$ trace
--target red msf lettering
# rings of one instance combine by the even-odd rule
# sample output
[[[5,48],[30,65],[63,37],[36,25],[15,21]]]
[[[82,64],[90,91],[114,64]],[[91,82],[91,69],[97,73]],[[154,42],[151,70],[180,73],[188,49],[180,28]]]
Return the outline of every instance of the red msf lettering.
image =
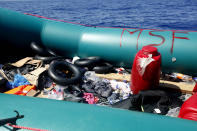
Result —
[[[141,34],[144,29],[138,29],[134,31],[129,31],[128,29],[124,28],[123,29],[120,40],[120,48],[122,44],[122,42],[121,42],[123,35],[123,34],[125,30],[130,33],[128,34],[132,34],[131,35],[139,31],[141,32],[139,33],[137,39],[137,43],[136,47],[138,50],[138,41]]]
[[[136,47],[138,51],[138,47],[139,43],[138,45],[139,38],[144,29],[137,29],[134,31],[129,31],[128,29],[124,28],[123,29],[120,40],[120,48],[122,44],[121,40],[122,42],[122,39],[124,31],[130,32],[128,33],[131,34],[131,35],[139,31],[140,31],[137,38],[137,43]],[[181,33],[188,34],[188,32],[186,31],[174,31],[173,29],[172,34],[172,42],[171,53],[173,53],[173,50],[175,38],[178,39],[182,39],[189,40],[189,38],[185,37],[179,37],[175,36],[175,33]],[[163,44],[164,44],[165,40],[165,38],[161,35],[157,35],[152,33],[155,32],[160,32],[164,30],[160,30],[158,31],[149,31],[149,35],[152,36],[158,37],[161,38],[162,42],[157,44],[151,44],[148,46],[159,46]]]
[[[149,35],[152,36],[158,37],[162,39],[162,42],[158,44],[151,44],[148,46],[158,46],[162,45],[165,41],[165,38],[163,36],[159,35],[153,34],[153,32],[159,32],[157,31],[151,31],[150,30]]]
[[[186,31],[181,31],[183,32],[177,31],[172,31],[172,42],[171,53],[173,53],[174,42],[175,38],[178,39],[182,39],[189,40],[189,38],[185,37],[177,37],[176,38],[175,33],[181,33],[188,34],[188,32]]]

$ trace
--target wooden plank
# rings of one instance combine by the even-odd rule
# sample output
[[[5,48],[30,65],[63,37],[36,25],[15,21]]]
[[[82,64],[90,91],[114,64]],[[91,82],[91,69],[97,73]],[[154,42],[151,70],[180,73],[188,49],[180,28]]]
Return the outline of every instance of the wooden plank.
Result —
[[[130,82],[130,75],[128,74],[118,74],[114,73],[110,73],[108,74],[96,74],[96,76],[103,78],[105,78],[111,80],[115,80],[122,81],[126,80],[126,81]]]
[[[163,80],[160,80],[160,86],[163,87],[174,89],[180,90],[182,93],[187,93],[192,94],[192,92],[194,88],[195,84],[191,84],[184,82],[175,82]]]
[[[163,87],[171,89],[175,89],[179,90],[183,93],[187,93],[192,94],[193,88],[194,90],[195,83],[191,84],[184,82],[171,82],[173,81],[160,80],[160,86]],[[103,78],[105,78],[111,80],[125,81],[130,82],[131,78],[130,79],[130,74],[121,74],[112,73],[108,74],[96,74],[96,76]]]

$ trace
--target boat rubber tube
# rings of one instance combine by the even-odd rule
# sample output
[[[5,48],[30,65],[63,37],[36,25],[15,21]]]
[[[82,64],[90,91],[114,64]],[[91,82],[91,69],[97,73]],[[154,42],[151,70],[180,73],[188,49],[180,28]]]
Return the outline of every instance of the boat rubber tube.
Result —
[[[82,76],[81,72],[80,71],[76,66],[65,61],[53,61],[50,65],[49,70],[48,68],[48,73],[52,80],[56,83],[64,86],[67,85],[72,84],[76,84],[80,82],[81,82]],[[67,69],[70,74],[70,72],[72,73],[70,77],[65,77],[58,73],[57,70],[63,71],[61,70],[67,71]]]
[[[47,48],[51,49],[59,54],[66,57],[70,57],[79,56],[80,58],[84,58],[90,56],[98,56],[116,66],[122,67],[131,68],[135,55],[143,46],[149,45],[156,46],[161,54],[162,58],[162,70],[164,71],[179,72],[187,74],[197,75],[196,66],[197,68],[197,43],[197,31],[175,30],[146,29],[127,28],[123,28],[93,27],[61,22],[42,18],[36,18],[38,17],[26,15],[0,8],[0,35],[4,38],[0,42],[5,43],[6,40],[8,43],[23,48],[28,48],[30,43],[29,41],[34,41],[43,44]]]
[[[99,57],[88,57],[80,59],[79,59],[74,62],[74,64],[80,67],[93,67],[99,63],[101,62],[101,58]]]
[[[91,56],[93,57],[88,57],[76,60],[74,63],[76,65],[80,67],[88,67],[90,71],[91,70],[95,71],[95,73],[103,74],[108,73],[112,70],[113,66],[112,65],[108,63],[103,61],[100,57],[98,57],[94,56],[96,57]]]
[[[42,46],[37,44],[38,43],[32,42],[31,42],[30,46],[33,51],[37,54],[42,56],[46,56],[50,54],[49,53],[45,48],[45,47]]]
[[[95,71],[95,73],[104,74],[108,73],[113,69],[113,65],[109,64],[111,63],[104,62],[98,65],[93,68],[93,71]]]
[[[35,42],[31,42],[30,46],[33,51],[37,54],[41,56],[58,56],[56,53],[51,50],[46,48],[40,44],[40,45]]]
[[[49,130],[54,131],[64,131],[68,130],[75,131],[167,131],[171,130],[176,131],[196,131],[197,127],[196,121],[192,121],[181,119],[147,113],[111,108],[102,106],[98,106],[85,104],[81,104],[73,102],[61,101],[39,98],[22,96],[3,94],[0,93],[0,104],[1,106],[0,119],[9,118],[7,117],[13,116],[13,110],[17,110],[21,115],[24,115],[24,118],[16,121],[16,124],[20,126],[32,127],[36,128]],[[4,126],[1,126],[0,129],[1,131],[5,131],[9,130]]]
[[[193,31],[156,30],[152,29],[131,29],[114,28],[86,27],[72,24],[68,23],[54,22],[49,22],[45,24],[41,34],[43,44],[57,51],[62,53],[62,55],[71,57],[78,56],[82,58],[90,56],[98,56],[116,66],[122,67],[131,68],[135,55],[143,46],[150,45],[157,47],[162,57],[162,71],[179,72],[187,74],[197,75],[197,51],[196,53],[197,45],[196,43],[197,39],[197,32]]]
[[[53,60],[57,60],[62,59],[64,58],[60,56],[42,56],[36,55],[34,58],[37,60],[43,60],[41,61],[45,64],[47,64],[53,61]]]

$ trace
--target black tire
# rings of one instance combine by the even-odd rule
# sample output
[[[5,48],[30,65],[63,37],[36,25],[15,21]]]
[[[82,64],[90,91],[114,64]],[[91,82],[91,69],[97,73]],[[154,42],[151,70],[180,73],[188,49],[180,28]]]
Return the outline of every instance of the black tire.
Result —
[[[34,42],[31,42],[30,46],[33,51],[37,54],[42,56],[46,56],[49,55],[49,54],[45,47],[38,44]]]
[[[58,56],[53,50],[49,49],[47,49],[47,51],[50,55],[54,56]]]
[[[74,62],[75,65],[82,67],[92,67],[99,63],[100,61],[101,63],[101,58],[99,57],[89,57],[85,58],[79,59]]]
[[[99,65],[94,67],[93,70],[94,72],[95,70],[95,73],[101,74],[105,74],[110,72],[113,68],[114,67],[110,64],[106,62],[103,63]]]
[[[43,63],[47,64],[54,60],[62,59],[64,57],[58,56],[42,56],[36,55],[34,58],[38,60],[42,60],[43,62]]]
[[[77,66],[76,66],[65,61],[53,61],[50,65],[49,70],[48,68],[48,73],[51,79],[56,83],[60,85],[64,85],[63,86],[71,84],[76,84],[80,82],[81,82],[82,76],[82,75],[80,71]],[[69,78],[64,77],[61,75],[57,73],[57,70],[58,68],[65,69],[70,71],[75,75]]]
[[[88,57],[85,59],[93,60],[97,63],[101,62],[102,60],[100,57],[96,56],[90,56],[92,57]]]

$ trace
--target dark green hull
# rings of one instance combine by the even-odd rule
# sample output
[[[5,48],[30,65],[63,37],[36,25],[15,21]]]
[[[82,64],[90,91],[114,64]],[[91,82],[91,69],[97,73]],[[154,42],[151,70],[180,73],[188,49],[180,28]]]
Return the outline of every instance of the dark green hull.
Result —
[[[78,56],[82,57],[91,56],[100,56],[116,65],[131,68],[135,53],[145,45],[152,45],[157,46],[159,51],[162,55],[162,69],[168,71],[182,72],[183,73],[196,75],[197,59],[197,31],[184,31],[162,30],[152,30],[136,29],[114,28],[89,27],[68,23],[59,22],[45,19],[37,18],[33,16],[30,16],[0,8],[0,37],[1,35],[0,43],[6,45],[11,45],[8,47],[15,47],[19,49],[25,49],[26,51],[30,50],[29,42],[33,41],[42,44],[51,49],[65,56],[69,57]],[[172,62],[172,58],[176,58],[176,62]]]
[[[25,118],[17,120],[17,124],[21,126],[31,127],[36,128],[49,130],[54,131],[115,131],[170,131],[168,130],[177,131],[193,131],[197,130],[197,123],[194,121],[180,119],[146,113],[117,109],[106,107],[102,107],[94,105],[83,104],[61,101],[52,100],[46,99],[34,98],[22,96],[10,95],[4,94],[0,94],[0,118],[6,118],[15,116],[13,110],[17,110],[22,116],[23,114]],[[7,131],[7,129],[3,127],[0,127],[0,131]]]

